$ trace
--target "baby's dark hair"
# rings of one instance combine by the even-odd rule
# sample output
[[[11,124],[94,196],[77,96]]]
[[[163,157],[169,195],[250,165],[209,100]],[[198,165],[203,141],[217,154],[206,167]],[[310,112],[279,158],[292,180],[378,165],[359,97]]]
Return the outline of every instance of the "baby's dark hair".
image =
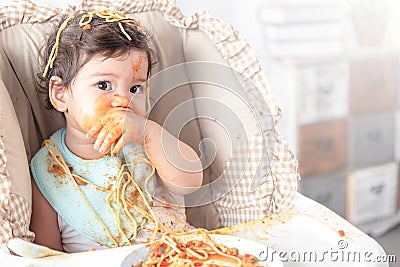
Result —
[[[38,76],[38,92],[43,94],[47,108],[53,109],[48,93],[50,80],[52,76],[59,76],[62,80],[60,85],[69,88],[75,77],[81,68],[96,55],[101,54],[106,58],[123,56],[133,50],[139,50],[143,51],[147,54],[148,64],[147,78],[149,78],[152,66],[156,61],[156,54],[150,46],[148,33],[145,33],[137,21],[133,19],[125,19],[119,20],[112,17],[107,19],[102,15],[103,11],[100,16],[94,15],[96,11],[90,13],[86,11],[80,11],[71,16],[63,18],[49,37],[41,56],[41,72]],[[82,22],[87,22],[91,22],[82,26]],[[123,15],[117,12],[118,17]],[[50,63],[53,57],[54,62]]]

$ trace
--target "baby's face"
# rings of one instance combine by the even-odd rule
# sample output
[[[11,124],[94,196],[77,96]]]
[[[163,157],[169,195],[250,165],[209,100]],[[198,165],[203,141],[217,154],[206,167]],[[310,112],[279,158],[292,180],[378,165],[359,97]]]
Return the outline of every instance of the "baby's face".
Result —
[[[129,110],[143,117],[146,111],[146,88],[145,83],[147,78],[148,62],[146,53],[144,51],[134,50],[128,54],[115,58],[104,58],[104,56],[98,55],[94,56],[78,73],[71,86],[68,109],[65,113],[67,124],[80,130],[86,133],[102,116],[115,109]]]

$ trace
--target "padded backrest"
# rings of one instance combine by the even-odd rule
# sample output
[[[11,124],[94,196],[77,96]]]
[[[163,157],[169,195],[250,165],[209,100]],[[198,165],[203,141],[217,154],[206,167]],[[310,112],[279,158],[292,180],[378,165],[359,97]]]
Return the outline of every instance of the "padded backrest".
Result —
[[[152,45],[158,53],[159,60],[151,78],[151,99],[153,107],[150,117],[191,146],[201,155],[204,167],[204,186],[196,193],[186,197],[188,219],[192,224],[210,229],[239,223],[260,218],[286,209],[296,191],[298,178],[297,162],[285,140],[277,134],[274,127],[280,117],[280,113],[258,61],[244,37],[233,28],[201,11],[185,17],[172,1],[128,1],[92,1],[88,0],[73,8],[89,10],[105,7],[114,8],[141,20],[142,25],[152,33]],[[60,10],[50,8],[39,7],[31,3],[24,7],[16,5],[4,11],[8,16],[0,29],[0,80],[4,82],[3,91],[7,90],[12,102],[20,128],[10,131],[7,124],[0,124],[0,130],[7,128],[7,135],[22,136],[26,152],[19,158],[10,158],[12,162],[23,161],[24,173],[17,174],[19,183],[26,184],[26,192],[17,192],[29,202],[29,177],[26,170],[27,162],[39,148],[41,142],[57,129],[65,125],[61,114],[46,110],[40,97],[35,93],[34,78],[40,71],[37,64],[38,52],[49,31],[51,20]],[[6,144],[6,151],[14,151],[14,147]],[[18,180],[12,174],[10,179],[12,184]],[[18,153],[22,153],[20,144]],[[68,9],[62,12],[72,12]]]
[[[26,151],[28,160],[34,155],[39,148],[43,139],[48,138],[50,134],[64,125],[63,116],[59,113],[47,110],[44,105],[40,95],[37,94],[35,88],[35,81],[38,71],[38,52],[44,41],[44,33],[48,26],[44,24],[36,24],[32,25],[26,24],[20,24],[1,31],[0,46],[0,58],[2,63],[0,66],[0,74],[5,86],[8,90],[19,122],[26,147]]]

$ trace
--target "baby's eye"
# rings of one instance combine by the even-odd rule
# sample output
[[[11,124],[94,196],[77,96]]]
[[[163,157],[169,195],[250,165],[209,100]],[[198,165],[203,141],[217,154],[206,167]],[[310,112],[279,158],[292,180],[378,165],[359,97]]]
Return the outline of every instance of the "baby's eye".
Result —
[[[130,88],[130,92],[133,94],[140,94],[142,91],[142,86],[138,85],[135,85]]]
[[[106,90],[104,91],[112,90],[112,87],[111,82],[107,81],[101,81],[97,83],[97,87],[101,90]]]

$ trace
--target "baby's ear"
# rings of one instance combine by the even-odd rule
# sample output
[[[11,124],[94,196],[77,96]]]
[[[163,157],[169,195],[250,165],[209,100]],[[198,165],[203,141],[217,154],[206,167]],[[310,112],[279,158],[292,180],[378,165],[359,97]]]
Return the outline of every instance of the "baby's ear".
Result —
[[[66,100],[67,95],[67,91],[65,87],[65,86],[62,85],[62,80],[60,77],[56,76],[52,76],[50,79],[49,84],[49,97],[52,104],[55,109],[60,112],[64,112],[68,109]]]

